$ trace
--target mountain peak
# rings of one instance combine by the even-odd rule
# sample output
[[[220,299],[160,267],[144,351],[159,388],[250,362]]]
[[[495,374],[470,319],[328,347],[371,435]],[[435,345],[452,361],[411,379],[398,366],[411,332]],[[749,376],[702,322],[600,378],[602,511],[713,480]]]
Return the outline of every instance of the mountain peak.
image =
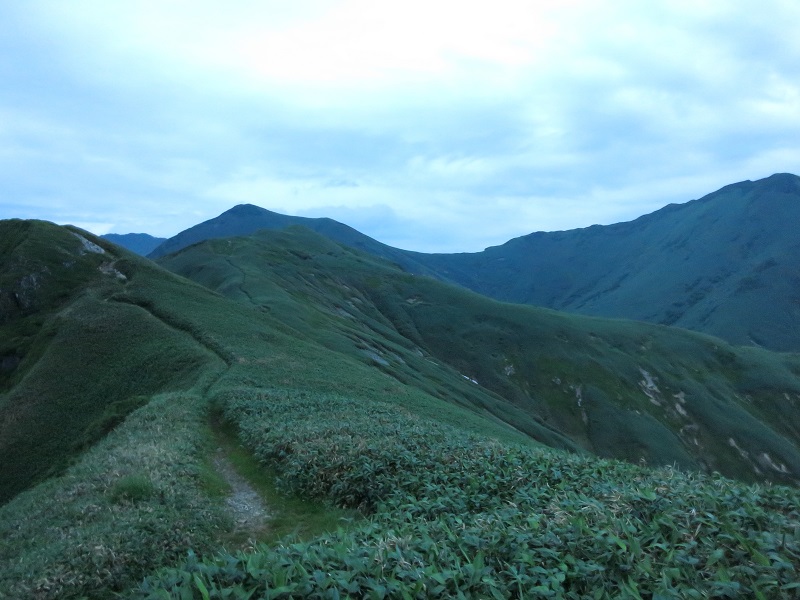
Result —
[[[309,220],[301,217],[291,217],[270,211],[252,204],[241,204],[235,206],[216,217],[194,226],[167,240],[153,250],[148,256],[153,259],[163,256],[204,240],[214,238],[228,237],[251,234],[260,229],[280,229],[296,223],[301,223]]]
[[[754,183],[761,185],[762,189],[778,193],[795,194],[800,193],[800,177],[790,173],[777,173]]]
[[[237,205],[221,214],[240,216],[257,215],[269,214],[272,212],[256,205],[246,203]]]

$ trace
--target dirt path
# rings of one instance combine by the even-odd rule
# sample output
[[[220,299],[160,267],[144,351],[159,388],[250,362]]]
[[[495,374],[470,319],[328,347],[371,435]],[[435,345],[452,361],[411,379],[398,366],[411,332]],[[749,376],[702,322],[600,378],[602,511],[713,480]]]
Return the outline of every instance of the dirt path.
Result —
[[[235,532],[243,533],[247,532],[254,533],[264,530],[270,516],[265,505],[260,496],[247,480],[237,473],[233,465],[225,455],[223,449],[218,449],[214,458],[214,466],[231,489],[225,501],[235,524]]]

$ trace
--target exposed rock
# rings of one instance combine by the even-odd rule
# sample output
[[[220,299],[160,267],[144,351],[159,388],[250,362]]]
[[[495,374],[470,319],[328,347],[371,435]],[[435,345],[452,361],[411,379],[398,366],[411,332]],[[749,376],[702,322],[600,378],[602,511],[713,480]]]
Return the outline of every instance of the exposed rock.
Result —
[[[92,242],[83,236],[79,234],[72,232],[76,237],[81,240],[82,246],[82,250],[81,254],[90,253],[105,254],[105,250],[98,245]]]

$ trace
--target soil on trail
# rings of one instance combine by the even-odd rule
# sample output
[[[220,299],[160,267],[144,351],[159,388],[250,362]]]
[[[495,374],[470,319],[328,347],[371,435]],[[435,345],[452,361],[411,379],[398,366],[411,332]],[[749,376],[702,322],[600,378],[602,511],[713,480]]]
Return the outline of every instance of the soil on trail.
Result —
[[[240,533],[250,532],[256,533],[264,530],[270,516],[264,503],[260,496],[247,480],[237,473],[233,465],[225,455],[223,449],[218,449],[213,462],[218,472],[230,487],[230,491],[226,497],[225,501],[235,525],[235,532]]]

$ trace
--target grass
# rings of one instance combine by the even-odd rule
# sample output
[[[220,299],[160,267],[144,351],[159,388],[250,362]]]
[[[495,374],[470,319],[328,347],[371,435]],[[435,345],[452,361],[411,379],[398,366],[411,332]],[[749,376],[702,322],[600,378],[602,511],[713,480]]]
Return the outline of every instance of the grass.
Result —
[[[258,493],[266,505],[269,516],[266,527],[254,535],[249,532],[234,532],[223,540],[224,545],[235,547],[250,546],[254,541],[268,544],[287,539],[306,540],[326,533],[333,532],[359,519],[358,511],[336,508],[323,501],[312,500],[305,496],[282,489],[276,482],[277,473],[274,468],[261,462],[239,441],[236,425],[224,420],[221,414],[212,414],[210,423],[215,442],[236,470]],[[214,496],[225,497],[224,488]]]
[[[151,479],[147,475],[139,473],[135,473],[121,478],[114,483],[109,493],[110,500],[115,503],[130,502],[134,503],[144,501],[153,497],[156,493],[156,489]]]
[[[426,277],[412,276],[376,258],[343,248],[310,232],[296,229],[203,243],[161,261],[166,266],[236,300],[277,317],[301,336],[320,342],[331,352],[360,360],[401,383],[481,416],[504,422],[547,445],[651,464],[719,472],[748,481],[792,482],[800,479],[800,432],[790,424],[800,420],[799,405],[790,398],[800,397],[797,357],[729,346],[718,339],[682,330],[627,321],[575,316],[532,307],[500,303]],[[790,472],[759,466],[755,457],[766,453]],[[649,398],[643,389],[644,371],[657,382],[656,398]],[[730,438],[747,453],[746,458],[729,442]],[[428,400],[416,409],[425,412]]]
[[[0,598],[106,598],[131,586],[153,569],[185,558],[188,547],[207,553],[224,528],[225,520],[221,508],[208,497],[201,484],[199,474],[208,443],[203,433],[204,403],[198,396],[184,393],[161,394],[133,413],[104,439],[89,450],[60,477],[51,479],[17,496],[0,509]]]
[[[217,396],[228,418],[239,424],[243,440],[261,460],[268,460],[281,475],[282,484],[310,496],[361,509],[369,517],[351,527],[304,541],[257,546],[249,552],[223,553],[203,559],[193,556],[177,568],[164,569],[143,582],[132,598],[354,597],[625,598],[747,597],[790,598],[796,594],[800,562],[800,519],[797,489],[748,486],[718,477],[706,477],[670,469],[650,470],[619,462],[504,444],[418,417],[390,404],[375,401],[357,411],[351,398],[283,390],[238,390]]]
[[[0,287],[10,294],[23,294],[25,299],[17,313],[7,314],[0,324],[0,356],[19,356],[19,366],[5,374],[5,390],[0,384],[0,464],[0,504],[39,481],[63,472],[75,458],[124,420],[128,413],[142,405],[154,393],[191,388],[216,359],[189,337],[133,306],[108,300],[134,282],[104,275],[98,267],[110,261],[124,262],[123,255],[86,253],[79,238],[68,230],[36,221],[24,227],[17,223],[1,222],[0,237],[23,228],[13,253],[5,257],[0,272]],[[38,274],[35,285],[21,285],[32,274]]]
[[[29,331],[40,348],[35,361],[10,376],[0,406],[35,385],[49,391],[41,407],[83,406],[73,391],[92,387],[92,354],[78,355],[68,340],[105,339],[109,370],[98,375],[91,418],[59,432],[68,445],[86,439],[62,473],[12,497],[0,510],[0,597],[105,598],[117,593],[134,598],[289,597],[570,597],[792,597],[797,591],[800,550],[797,489],[775,485],[751,485],[671,467],[655,469],[594,457],[578,447],[607,448],[610,455],[659,463],[683,448],[692,459],[715,460],[707,467],[753,476],[763,451],[795,472],[793,421],[800,369],[797,357],[731,348],[706,336],[628,322],[583,318],[497,303],[427,279],[413,277],[371,257],[353,253],[301,230],[197,245],[164,263],[198,279],[196,284],[135,256],[120,253],[115,263],[127,282],[87,279]],[[226,486],[210,458],[222,444],[236,467],[277,508],[274,526],[254,545],[234,536],[224,506]],[[699,429],[688,431],[675,407],[677,392],[685,392],[685,409]],[[643,392],[643,368],[659,388],[657,406]],[[209,425],[209,405],[223,413],[215,432]],[[87,429],[109,432],[101,439],[87,437]],[[575,452],[546,449],[534,439]],[[731,435],[748,458],[726,443]],[[133,346],[110,345],[115,335]]]

